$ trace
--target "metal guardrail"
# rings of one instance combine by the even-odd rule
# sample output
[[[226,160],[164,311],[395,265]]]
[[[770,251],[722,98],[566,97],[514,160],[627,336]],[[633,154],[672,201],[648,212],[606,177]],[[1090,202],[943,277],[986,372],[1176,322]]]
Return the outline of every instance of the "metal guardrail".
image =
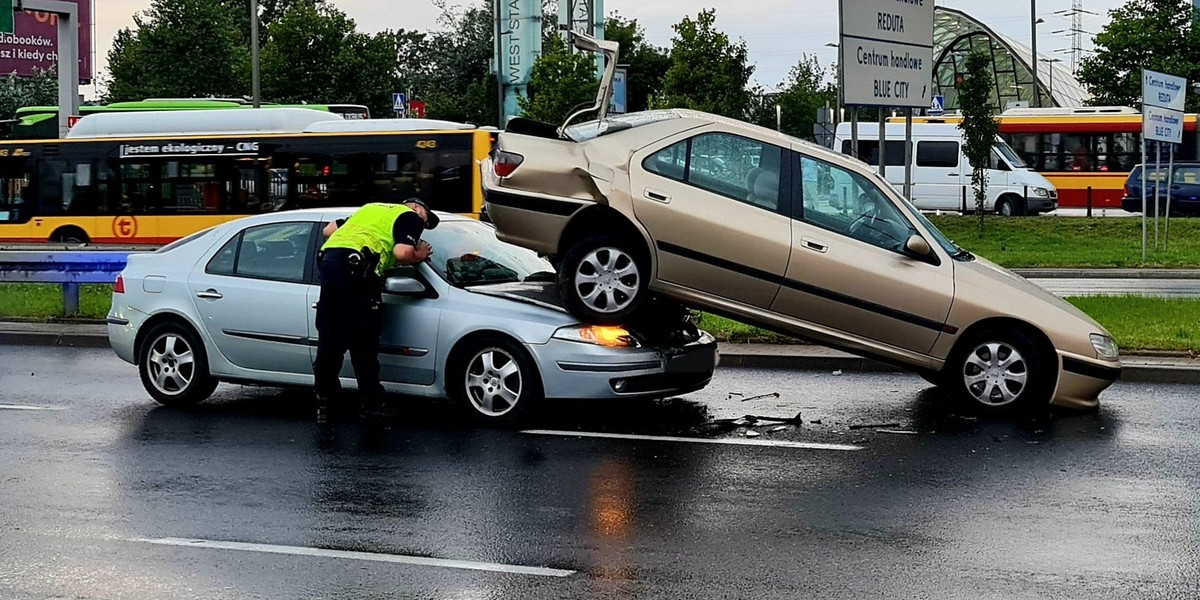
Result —
[[[105,250],[101,251],[24,250],[20,251],[0,251],[0,283],[52,283],[62,285],[64,313],[68,316],[79,315],[79,292],[81,284],[94,283],[113,284],[121,271],[125,268],[130,252]]]

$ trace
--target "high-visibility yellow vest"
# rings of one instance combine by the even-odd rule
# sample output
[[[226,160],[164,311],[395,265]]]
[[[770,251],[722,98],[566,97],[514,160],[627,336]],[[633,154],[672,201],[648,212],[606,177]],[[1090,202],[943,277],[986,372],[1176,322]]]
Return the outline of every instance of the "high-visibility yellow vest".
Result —
[[[395,265],[393,250],[395,243],[393,229],[396,219],[401,215],[412,210],[406,205],[382,203],[369,203],[358,209],[322,246],[322,250],[338,248],[373,252],[381,257],[375,271],[380,274]]]

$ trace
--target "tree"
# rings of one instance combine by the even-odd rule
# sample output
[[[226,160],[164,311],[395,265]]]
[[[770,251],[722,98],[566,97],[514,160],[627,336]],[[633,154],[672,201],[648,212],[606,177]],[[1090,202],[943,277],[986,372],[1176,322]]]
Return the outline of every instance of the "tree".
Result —
[[[561,123],[572,111],[594,102],[599,83],[595,75],[595,59],[592,53],[572,52],[560,36],[553,36],[547,41],[542,54],[534,61],[527,97],[518,98],[518,102],[524,117],[556,125]]]
[[[395,68],[397,52],[395,34],[386,33],[373,36],[357,32],[354,21],[332,5],[302,2],[296,2],[270,27],[267,45],[262,50],[262,89],[264,99],[284,103],[316,102],[365,104],[376,114],[385,114],[391,111],[391,93],[397,86]]]
[[[443,11],[438,20],[442,30],[426,33],[401,31],[397,34],[399,82],[402,89],[411,90],[414,97],[426,102],[429,117],[483,124],[498,124],[499,118],[496,84],[491,68],[494,51],[492,1],[488,0],[481,5],[462,9],[452,8],[443,0],[436,3]]]
[[[776,125],[776,105],[780,106],[781,129],[784,133],[804,139],[813,140],[813,127],[820,109],[836,104],[837,94],[835,85],[831,82],[831,75],[819,62],[815,56],[803,55],[799,62],[793,66],[784,82],[780,84],[778,94],[761,96],[763,101],[756,103],[751,121],[762,126],[774,129]]]
[[[1093,95],[1092,103],[1096,105],[1122,105],[1135,106],[1141,103],[1141,70],[1145,68],[1184,77],[1191,81],[1200,80],[1200,28],[1193,26],[1193,8],[1191,0],[1131,0],[1110,13],[1110,21],[1094,39],[1096,53],[1082,61],[1077,77]],[[1187,110],[1192,113],[1200,109],[1200,95],[1188,94]]]
[[[17,109],[28,106],[56,106],[58,102],[58,93],[57,76],[55,70],[37,71],[30,77],[23,77],[13,74],[6,76],[0,76],[0,119],[11,119],[15,117]]]
[[[962,80],[956,86],[962,119],[958,126],[963,132],[964,141],[963,150],[972,168],[972,184],[975,194],[975,204],[980,234],[984,229],[984,205],[986,198],[987,172],[999,125],[994,115],[995,107],[990,97],[995,88],[990,54],[977,50],[968,54]]]
[[[111,101],[138,100],[150,97],[218,97],[243,96],[249,89],[249,52],[237,29],[234,17],[219,0],[153,0],[150,8],[134,17],[135,27],[118,32],[108,56],[110,73],[107,83],[107,99]]]
[[[627,65],[626,91],[628,112],[646,111],[650,106],[651,100],[662,89],[664,77],[671,65],[671,58],[666,50],[652,45],[646,41],[644,32],[636,20],[625,20],[617,14],[607,19],[604,35],[605,39],[618,42],[620,46],[619,64]]]
[[[715,10],[703,10],[695,20],[687,17],[673,27],[676,33],[670,55],[671,64],[664,77],[662,93],[654,103],[656,107],[673,108],[689,108],[739,119],[745,118],[752,104],[752,94],[746,87],[754,69],[748,62],[747,50],[744,42],[732,43],[727,34],[714,29]]]

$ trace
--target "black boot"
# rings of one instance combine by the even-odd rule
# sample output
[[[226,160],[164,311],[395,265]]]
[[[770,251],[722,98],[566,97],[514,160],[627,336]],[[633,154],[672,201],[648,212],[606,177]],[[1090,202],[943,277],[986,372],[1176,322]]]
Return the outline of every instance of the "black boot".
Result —
[[[396,410],[388,404],[379,399],[369,399],[364,399],[362,407],[360,411],[360,416],[365,419],[390,419],[395,418],[398,414]]]
[[[329,423],[330,403],[329,399],[318,395],[316,398],[316,420],[317,424],[322,425]]]

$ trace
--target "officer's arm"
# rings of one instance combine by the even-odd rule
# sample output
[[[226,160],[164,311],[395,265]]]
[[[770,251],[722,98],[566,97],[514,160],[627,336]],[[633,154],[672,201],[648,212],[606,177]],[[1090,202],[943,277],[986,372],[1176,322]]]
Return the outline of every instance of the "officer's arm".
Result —
[[[408,265],[417,264],[427,259],[432,253],[432,249],[427,243],[421,242],[417,247],[407,244],[395,244],[393,251],[393,255],[399,263]]]
[[[419,239],[424,228],[424,221],[414,212],[406,212],[398,217],[393,226],[393,237],[396,243],[393,248],[393,255],[400,264],[410,265],[422,262],[430,256],[432,250],[428,244]]]
[[[345,221],[345,219],[338,219],[327,224],[323,230],[324,236],[328,238],[334,234],[337,230]]]

